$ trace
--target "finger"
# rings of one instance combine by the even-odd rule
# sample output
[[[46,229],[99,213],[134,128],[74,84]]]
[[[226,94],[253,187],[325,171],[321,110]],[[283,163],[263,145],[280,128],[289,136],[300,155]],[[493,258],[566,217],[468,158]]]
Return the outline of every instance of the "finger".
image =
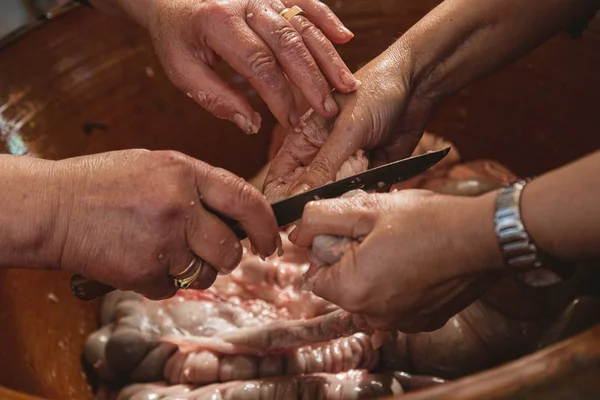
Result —
[[[311,108],[310,104],[308,103],[301,90],[294,83],[290,81],[288,77],[286,77],[292,91],[295,101],[296,105],[300,115],[303,116],[308,113]]]
[[[369,325],[364,315],[357,314],[353,314],[352,316],[353,322],[354,325],[363,332],[367,333],[371,333],[372,329]]]
[[[382,331],[391,331],[395,330],[396,324],[398,322],[393,319],[391,321],[389,318],[374,316],[364,315],[364,319],[367,326],[375,330]]]
[[[207,165],[194,159],[197,172],[197,180],[196,184],[202,201],[212,209],[239,222],[241,226],[248,235],[249,239],[260,255],[267,257],[274,253],[277,245],[278,232],[276,220],[271,207],[261,193],[246,181],[225,170],[217,168],[207,168]]]
[[[201,204],[195,204],[192,211],[189,215],[188,222],[186,226],[186,241],[192,252],[209,264],[217,271],[225,274],[233,271],[240,262],[242,257],[242,247],[237,237],[232,230],[228,228],[226,224],[217,217],[204,209]]]
[[[300,16],[296,16],[290,20],[291,25],[301,34],[304,43],[328,82],[341,93],[349,93],[356,90],[360,83],[355,77],[346,65],[333,45],[317,27],[307,18]]]
[[[342,112],[335,122],[333,130],[314,158],[311,162],[309,167],[296,181],[290,189],[290,194],[295,195],[319,186],[327,182],[336,180],[337,171],[341,168],[342,164],[363,147],[362,137],[365,132],[356,131],[355,122],[349,115]]]
[[[248,134],[258,132],[262,122],[259,114],[255,112],[247,100],[239,93],[233,89],[214,72],[208,65],[178,51],[169,64],[173,66],[169,77],[177,87],[205,109],[218,118],[232,121],[243,131]]]
[[[352,39],[354,35],[341,21],[332,11],[327,5],[317,0],[283,0],[283,2],[288,8],[296,5],[300,6],[305,12],[308,17],[331,41],[342,44],[346,43]]]
[[[166,274],[153,281],[152,285],[145,286],[141,288],[133,290],[138,293],[151,300],[155,300],[155,301],[167,299],[173,297],[177,293],[177,289],[174,284],[173,279]]]
[[[359,295],[361,282],[356,279],[356,266],[354,262],[359,245],[356,241],[348,250],[337,264],[328,267],[312,268],[305,278],[305,287],[316,295],[324,299],[337,305],[343,309],[352,313],[361,313],[361,300]]]
[[[321,116],[316,114],[309,114],[300,132],[292,131],[288,132],[281,148],[272,161],[264,186],[264,191],[265,195],[270,202],[288,196],[293,184],[299,176],[296,172],[298,168],[308,165],[314,158],[328,135],[327,120]]]
[[[376,221],[376,217],[373,212],[374,204],[372,198],[373,195],[368,195],[349,198],[343,198],[311,202],[306,205],[300,222],[297,227],[297,233],[295,233],[295,245],[302,247],[308,247],[312,245],[315,237],[323,235],[347,237],[356,239],[366,236],[373,228]]]
[[[198,279],[190,286],[190,289],[195,290],[205,290],[212,286],[216,279],[218,274],[216,270],[209,264],[205,264]]]
[[[331,117],[337,115],[339,108],[333,97],[327,81],[321,72],[299,33],[292,25],[274,10],[268,7],[259,6],[252,9],[252,17],[247,19],[248,25],[261,37],[274,53],[283,70],[292,82],[299,87],[307,101],[315,111],[324,116]],[[297,19],[302,17],[293,17]]]
[[[228,25],[223,25],[221,30],[213,30],[207,39],[209,46],[220,56],[251,83],[266,103],[273,114],[281,124],[287,128],[298,125],[301,117],[296,109],[293,93],[274,55],[269,48],[250,28],[243,19],[228,19]],[[230,45],[236,43],[235,47]]]

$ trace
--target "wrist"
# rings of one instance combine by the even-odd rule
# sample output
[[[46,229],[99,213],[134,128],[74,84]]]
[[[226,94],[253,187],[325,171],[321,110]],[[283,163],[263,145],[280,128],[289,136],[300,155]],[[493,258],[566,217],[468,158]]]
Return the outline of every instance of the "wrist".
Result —
[[[495,231],[494,216],[497,191],[473,198],[459,199],[463,203],[456,210],[452,231],[460,233],[461,241],[466,245],[464,249],[465,268],[468,268],[470,272],[477,272],[493,270],[500,270],[504,268],[504,260],[498,242]]]
[[[425,116],[430,116],[438,105],[442,103],[450,94],[430,82],[426,77],[429,70],[420,53],[420,49],[415,46],[414,41],[410,38],[411,34],[407,33],[395,42],[386,52],[390,53],[388,58],[394,60],[391,67],[396,78],[404,83],[405,88],[408,92],[408,96],[406,96],[407,106],[412,108],[411,113],[419,113]]]
[[[0,216],[0,267],[10,268],[17,267],[45,269],[58,268],[60,264],[61,243],[56,221],[57,212],[59,207],[59,195],[54,177],[54,161],[41,160],[28,157],[0,155],[2,190],[0,194],[1,207]]]

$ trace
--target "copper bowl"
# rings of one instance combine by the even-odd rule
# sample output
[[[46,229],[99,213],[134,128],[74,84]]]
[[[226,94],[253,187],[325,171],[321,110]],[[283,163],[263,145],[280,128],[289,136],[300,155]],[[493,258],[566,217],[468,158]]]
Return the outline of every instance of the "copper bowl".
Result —
[[[85,7],[69,6],[48,21],[38,22],[0,42],[0,149],[5,152],[56,159],[126,148],[175,149],[249,178],[265,163],[273,121],[264,105],[254,95],[253,102],[266,120],[258,136],[245,136],[228,122],[215,120],[172,86],[161,70],[146,33],[127,21],[112,19]],[[600,21],[596,20],[581,40],[559,36],[524,59],[453,97],[437,114],[429,129],[454,141],[466,158],[492,158],[502,162],[521,175],[540,174],[600,147],[600,113],[596,112],[600,99],[600,78]],[[92,394],[81,365],[81,351],[85,336],[95,329],[98,304],[77,301],[69,292],[68,275],[63,272],[0,270],[0,322],[5,328],[0,331],[0,386],[0,397],[7,399],[34,399],[33,395],[56,399],[92,399]],[[419,392],[404,398],[445,398],[478,399],[528,397],[549,399],[584,390],[599,396],[600,326],[576,337],[515,362],[437,388]],[[354,69],[383,51],[402,32],[436,5],[437,1],[354,0],[334,9],[357,35],[351,44],[341,47],[341,54]],[[253,92],[236,73],[223,69],[231,82],[253,97]]]

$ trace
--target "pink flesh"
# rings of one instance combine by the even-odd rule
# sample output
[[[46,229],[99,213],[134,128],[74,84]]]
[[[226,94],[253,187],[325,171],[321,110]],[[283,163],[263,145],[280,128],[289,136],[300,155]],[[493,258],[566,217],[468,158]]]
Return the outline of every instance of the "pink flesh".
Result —
[[[246,381],[235,381],[210,385],[197,388],[183,385],[169,386],[162,384],[138,384],[127,387],[120,394],[117,400],[131,400],[155,398],[184,400],[221,399],[225,400],[243,398],[271,400],[304,398],[311,399],[325,399],[329,400],[358,399],[375,394],[381,396],[399,394],[403,393],[402,389],[397,380],[390,375],[373,375],[364,370],[352,370],[339,374],[318,373],[293,377],[283,377]]]
[[[490,308],[485,301],[476,302],[453,318],[439,331],[415,335],[359,333],[350,314],[311,294],[302,290],[303,276],[309,269],[306,251],[293,246],[284,236],[284,257],[272,257],[264,261],[246,251],[241,265],[233,274],[219,278],[212,288],[204,292],[182,291],[173,299],[159,302],[139,301],[137,318],[109,319],[110,313],[103,312],[104,327],[93,338],[107,340],[119,325],[136,326],[146,335],[153,335],[165,345],[173,342],[179,347],[163,364],[162,378],[169,384],[132,385],[121,392],[119,400],[147,399],[153,394],[173,399],[234,398],[259,391],[263,398],[315,398],[317,392],[326,399],[355,399],[368,382],[376,386],[391,388],[390,375],[373,377],[366,371],[376,367],[391,371],[410,368],[411,372],[457,376],[494,365],[525,352],[552,320],[518,321]],[[459,155],[454,149],[444,163],[404,184],[401,188],[435,187],[435,180],[483,178],[504,182],[513,175],[503,167],[487,160],[455,165]],[[360,152],[345,164],[339,176],[355,174],[366,167],[366,157]],[[447,146],[441,139],[426,134],[414,154],[419,154]],[[107,366],[99,346],[91,363],[100,370]],[[334,259],[343,255],[344,247],[334,245],[326,249]],[[518,301],[523,293],[516,292],[513,297]],[[401,391],[397,384],[394,393]],[[137,303],[133,300],[124,303]]]

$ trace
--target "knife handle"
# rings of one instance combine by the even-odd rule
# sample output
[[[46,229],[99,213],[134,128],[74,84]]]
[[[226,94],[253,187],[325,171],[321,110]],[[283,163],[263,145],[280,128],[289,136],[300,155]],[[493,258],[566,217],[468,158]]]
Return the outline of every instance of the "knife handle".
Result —
[[[70,285],[73,295],[79,299],[85,301],[90,301],[116,290],[116,288],[85,277],[80,275],[73,275],[70,280]],[[214,214],[224,222],[236,235],[240,241],[246,238],[247,236],[246,232],[242,229],[238,222],[211,209],[204,205],[206,210]]]

